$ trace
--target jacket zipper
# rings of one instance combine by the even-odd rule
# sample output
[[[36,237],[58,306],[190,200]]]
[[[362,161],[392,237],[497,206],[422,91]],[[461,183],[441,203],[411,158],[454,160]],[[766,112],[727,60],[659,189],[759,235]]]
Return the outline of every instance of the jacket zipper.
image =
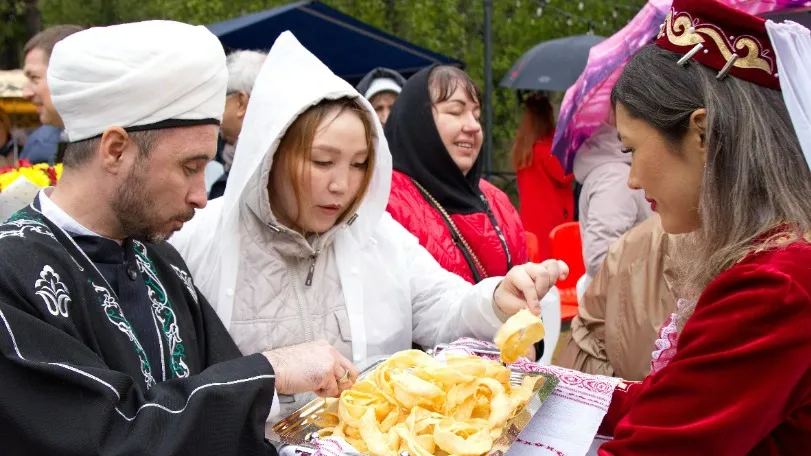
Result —
[[[293,291],[298,307],[299,316],[304,330],[305,342],[312,342],[312,331],[306,310],[300,279],[296,270],[292,267],[288,265],[288,272],[292,277],[292,283]],[[311,286],[315,270],[315,263],[321,250],[319,249],[312,254],[305,282],[306,286]],[[277,233],[282,232],[280,228],[272,224],[267,224],[271,229]]]
[[[304,297],[296,291],[296,292],[304,328],[306,342],[312,340],[312,331],[310,327],[308,316],[304,304]],[[315,270],[315,265],[318,256],[321,250],[315,250],[311,257],[305,282],[306,287],[311,287]],[[297,284],[300,283],[297,274],[295,279]]]
[[[288,271],[292,276],[292,282],[293,290],[298,306],[299,316],[304,330],[305,342],[310,342],[312,339],[312,332],[303,299],[303,290],[300,289],[300,279],[296,271],[292,267],[288,267]]]
[[[308,269],[308,273],[305,281],[305,285],[309,287],[312,283],[315,270],[315,265],[318,256],[321,250],[320,249],[315,251],[311,257],[310,264]]]
[[[494,228],[499,239],[506,256],[507,264],[507,272],[512,268],[512,261],[511,254],[508,247],[505,236],[500,228],[496,219],[492,211],[488,201],[485,196],[481,193],[480,197],[485,207],[488,216]]]

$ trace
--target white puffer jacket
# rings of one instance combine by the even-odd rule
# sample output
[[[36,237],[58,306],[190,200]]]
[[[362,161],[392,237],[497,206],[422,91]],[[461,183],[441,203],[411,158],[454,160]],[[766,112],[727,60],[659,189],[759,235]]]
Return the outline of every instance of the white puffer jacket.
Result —
[[[248,354],[322,338],[331,342],[345,355],[360,365],[367,359],[410,348],[413,342],[428,347],[466,335],[490,341],[501,323],[492,306],[492,295],[501,278],[490,278],[474,286],[442,268],[409,232],[385,213],[391,182],[392,160],[383,132],[371,105],[346,82],[335,75],[300,44],[290,32],[283,33],[273,46],[254,87],[225,194],[202,210],[171,241],[185,259],[197,284],[229,329],[243,353]],[[278,224],[272,215],[266,187],[273,155],[285,131],[298,115],[321,100],[348,96],[359,98],[377,128],[374,175],[353,223],[339,225],[310,243],[300,235]],[[307,399],[297,397],[294,404],[282,397],[282,412],[287,413]],[[314,266],[311,286],[305,284],[310,267]]]

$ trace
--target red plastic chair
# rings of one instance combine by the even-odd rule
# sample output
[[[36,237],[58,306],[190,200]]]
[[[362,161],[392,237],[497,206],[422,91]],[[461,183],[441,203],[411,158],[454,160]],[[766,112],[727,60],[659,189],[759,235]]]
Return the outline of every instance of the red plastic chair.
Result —
[[[582,254],[582,241],[580,233],[580,227],[578,222],[568,222],[555,227],[550,234],[550,247],[553,258],[564,261],[569,267],[570,272],[567,278],[559,281],[556,285],[560,292],[561,300],[561,321],[571,321],[577,314],[578,303],[576,285],[579,278],[585,274],[585,266]]]
[[[527,248],[528,258],[529,261],[535,263],[539,263],[543,261],[537,236],[533,232],[526,231],[525,234]]]

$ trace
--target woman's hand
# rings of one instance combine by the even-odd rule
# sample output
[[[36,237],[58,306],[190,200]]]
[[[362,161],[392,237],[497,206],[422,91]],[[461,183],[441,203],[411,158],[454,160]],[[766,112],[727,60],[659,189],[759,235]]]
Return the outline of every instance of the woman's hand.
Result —
[[[540,315],[540,301],[558,280],[567,278],[570,269],[563,261],[555,260],[548,260],[539,264],[529,263],[512,268],[497,287],[493,296],[495,304],[506,314],[513,315],[523,308],[528,308],[534,315]]]

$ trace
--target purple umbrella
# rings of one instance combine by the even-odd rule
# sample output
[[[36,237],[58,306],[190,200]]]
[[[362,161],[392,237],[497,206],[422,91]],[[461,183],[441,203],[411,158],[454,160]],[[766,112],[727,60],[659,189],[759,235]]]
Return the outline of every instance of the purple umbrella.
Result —
[[[653,41],[671,6],[673,0],[649,0],[639,13],[621,30],[604,41],[591,48],[587,65],[575,84],[567,90],[561,108],[553,145],[553,153],[560,161],[567,173],[571,173],[576,152],[600,124],[608,119],[610,112],[610,93],[624,66],[638,49]],[[780,10],[786,10],[811,5],[811,1],[805,0],[719,0],[720,2],[752,14],[762,14]]]

